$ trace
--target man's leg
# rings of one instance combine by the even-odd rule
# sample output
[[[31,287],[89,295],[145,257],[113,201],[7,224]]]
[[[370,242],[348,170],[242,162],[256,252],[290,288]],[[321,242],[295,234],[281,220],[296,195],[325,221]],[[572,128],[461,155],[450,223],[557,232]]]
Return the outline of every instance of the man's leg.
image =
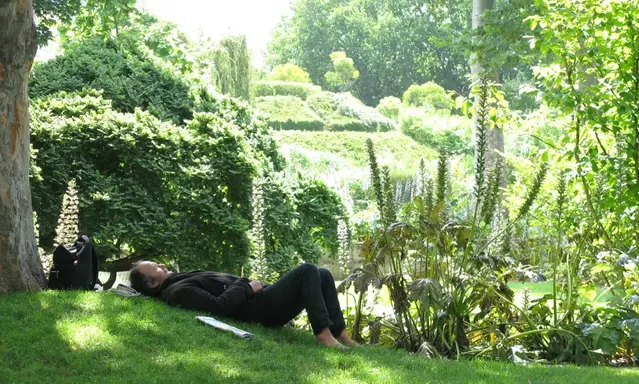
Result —
[[[305,308],[313,331],[319,341],[327,345],[339,344],[332,335],[333,323],[324,299],[324,290],[322,278],[320,271],[315,265],[306,263],[299,266],[289,272],[273,284],[266,287],[259,292],[255,299],[254,312],[251,317],[256,321],[266,326],[278,327],[283,326],[302,312]],[[335,303],[331,302],[331,312],[335,311]],[[339,310],[339,302],[336,306]]]
[[[322,268],[319,269],[321,280],[322,292],[329,315],[330,319],[333,324],[330,328],[332,335],[341,342],[348,345],[358,345],[345,332],[346,327],[341,308],[339,302],[334,279],[329,270]]]
[[[345,323],[339,302],[334,279],[330,271],[324,268],[319,268],[319,272],[321,280],[321,285],[322,295],[332,324],[330,330],[334,337],[338,337],[345,328]]]

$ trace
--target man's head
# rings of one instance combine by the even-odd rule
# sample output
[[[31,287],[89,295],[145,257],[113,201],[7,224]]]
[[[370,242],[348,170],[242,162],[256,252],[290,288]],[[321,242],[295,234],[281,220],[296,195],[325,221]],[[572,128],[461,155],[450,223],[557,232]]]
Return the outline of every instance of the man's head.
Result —
[[[142,261],[136,263],[130,273],[129,279],[132,288],[144,294],[152,294],[157,287],[159,287],[170,274],[170,272],[166,269],[165,265],[149,261]]]

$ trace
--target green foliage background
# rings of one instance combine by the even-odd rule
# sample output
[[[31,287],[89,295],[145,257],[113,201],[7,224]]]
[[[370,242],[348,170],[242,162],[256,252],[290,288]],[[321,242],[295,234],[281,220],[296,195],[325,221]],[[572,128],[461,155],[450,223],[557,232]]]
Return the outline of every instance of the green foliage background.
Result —
[[[65,53],[49,61],[35,66],[30,79],[30,97],[35,99],[61,91],[80,91],[87,88],[103,90],[105,98],[112,100],[114,109],[121,112],[133,112],[135,108],[142,108],[160,119],[180,123],[192,117],[193,104],[188,85],[169,69],[154,61],[135,47],[123,46],[115,40],[105,40],[93,38],[91,39],[69,44],[65,49]]]
[[[469,28],[472,2],[464,0],[444,1],[408,0],[388,1],[366,0],[300,0],[293,3],[291,16],[283,21],[273,35],[269,47],[268,63],[272,66],[292,62],[306,69],[314,83],[326,87],[325,73],[334,70],[329,55],[336,51],[344,51],[352,60],[361,74],[353,86],[353,91],[365,104],[374,105],[385,96],[400,96],[410,85],[433,81],[450,90],[464,91],[468,89],[468,84],[464,77],[468,70],[467,58],[462,41],[463,35]]]

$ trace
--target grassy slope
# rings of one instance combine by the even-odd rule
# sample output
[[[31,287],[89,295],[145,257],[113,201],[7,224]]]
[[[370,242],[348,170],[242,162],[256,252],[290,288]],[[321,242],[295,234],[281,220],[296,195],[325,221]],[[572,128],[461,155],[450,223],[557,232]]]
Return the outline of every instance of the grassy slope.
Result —
[[[398,351],[370,347],[346,351],[328,350],[315,344],[311,335],[306,332],[291,329],[269,330],[256,325],[238,324],[243,328],[255,333],[258,338],[250,341],[242,340],[196,322],[192,312],[169,308],[151,299],[119,297],[110,293],[48,291],[44,292],[0,296],[0,321],[2,332],[0,339],[0,383],[136,383],[140,382],[291,383],[549,383],[635,383],[639,381],[639,371],[627,369],[564,367],[516,367],[511,364],[482,361],[452,361],[430,360]]]
[[[303,149],[325,154],[327,159],[332,158],[337,161],[341,160],[352,167],[367,168],[368,156],[365,142],[367,138],[372,138],[375,145],[379,162],[399,170],[404,170],[410,174],[418,167],[421,158],[428,160],[436,159],[437,155],[435,151],[420,144],[399,132],[372,133],[350,132],[314,132],[292,131],[274,131],[274,136],[284,151],[292,148]]]

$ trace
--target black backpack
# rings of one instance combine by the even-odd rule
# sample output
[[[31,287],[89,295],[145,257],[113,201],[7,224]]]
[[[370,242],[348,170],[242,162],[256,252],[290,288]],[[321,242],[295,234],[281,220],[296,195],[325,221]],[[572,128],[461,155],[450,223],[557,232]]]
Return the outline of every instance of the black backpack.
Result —
[[[99,264],[97,254],[88,236],[81,235],[73,246],[67,247],[60,245],[53,251],[53,264],[49,274],[48,286],[50,289],[63,290],[93,290],[96,284],[99,284],[98,275],[98,270]]]

